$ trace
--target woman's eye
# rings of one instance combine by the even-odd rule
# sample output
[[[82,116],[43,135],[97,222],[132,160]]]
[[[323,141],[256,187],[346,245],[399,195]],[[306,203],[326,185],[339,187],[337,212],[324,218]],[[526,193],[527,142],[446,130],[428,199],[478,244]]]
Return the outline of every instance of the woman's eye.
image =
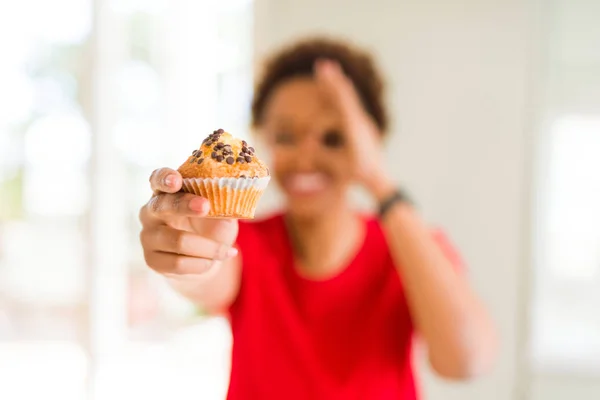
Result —
[[[292,134],[285,132],[279,132],[275,134],[275,143],[278,144],[286,145],[290,145],[294,143],[294,137]]]
[[[323,137],[323,143],[326,147],[333,148],[339,148],[343,146],[344,144],[344,138],[340,132],[336,131],[327,131]]]

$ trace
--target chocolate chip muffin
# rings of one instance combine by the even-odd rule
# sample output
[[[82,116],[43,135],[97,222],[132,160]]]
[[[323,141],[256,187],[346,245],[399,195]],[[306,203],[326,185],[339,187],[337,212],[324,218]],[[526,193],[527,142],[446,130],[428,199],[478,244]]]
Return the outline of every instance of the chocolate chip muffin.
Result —
[[[255,150],[244,141],[236,138],[222,129],[218,129],[204,139],[199,149],[193,151],[191,156],[178,169],[183,178],[183,190],[206,198],[210,201],[211,207],[208,217],[249,219],[253,218],[257,204],[270,179],[268,167],[255,155]]]

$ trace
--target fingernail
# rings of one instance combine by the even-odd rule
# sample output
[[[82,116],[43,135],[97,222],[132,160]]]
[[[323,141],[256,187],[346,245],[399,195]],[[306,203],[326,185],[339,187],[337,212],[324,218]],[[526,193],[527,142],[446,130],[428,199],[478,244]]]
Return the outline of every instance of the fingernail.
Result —
[[[165,185],[170,187],[173,183],[173,176],[171,175],[167,175],[164,180],[164,183]]]
[[[234,247],[232,247],[228,249],[227,253],[227,257],[230,258],[235,257],[238,253],[238,249]]]

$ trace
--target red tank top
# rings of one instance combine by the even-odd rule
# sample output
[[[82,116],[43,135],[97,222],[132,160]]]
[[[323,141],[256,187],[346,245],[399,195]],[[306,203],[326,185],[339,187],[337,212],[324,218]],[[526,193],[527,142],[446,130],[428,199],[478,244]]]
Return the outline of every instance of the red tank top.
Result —
[[[417,398],[411,362],[411,347],[413,327],[399,276],[394,266],[381,227],[376,220],[366,219],[366,236],[362,246],[350,264],[337,275],[327,280],[311,280],[299,275],[294,267],[292,250],[282,215],[258,222],[240,224],[238,243],[242,257],[242,277],[239,295],[229,311],[233,337],[231,374],[228,395],[228,400],[255,399],[266,400],[325,399],[329,400],[376,399],[412,400]]]

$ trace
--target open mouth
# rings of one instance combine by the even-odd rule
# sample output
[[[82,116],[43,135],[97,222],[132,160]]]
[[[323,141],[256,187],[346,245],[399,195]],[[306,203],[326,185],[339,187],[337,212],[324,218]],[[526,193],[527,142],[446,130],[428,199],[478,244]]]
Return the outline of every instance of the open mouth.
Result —
[[[284,185],[285,189],[290,195],[299,196],[306,196],[318,194],[326,189],[330,180],[326,174],[319,172],[315,172],[311,173],[293,173],[288,175],[284,180]]]

